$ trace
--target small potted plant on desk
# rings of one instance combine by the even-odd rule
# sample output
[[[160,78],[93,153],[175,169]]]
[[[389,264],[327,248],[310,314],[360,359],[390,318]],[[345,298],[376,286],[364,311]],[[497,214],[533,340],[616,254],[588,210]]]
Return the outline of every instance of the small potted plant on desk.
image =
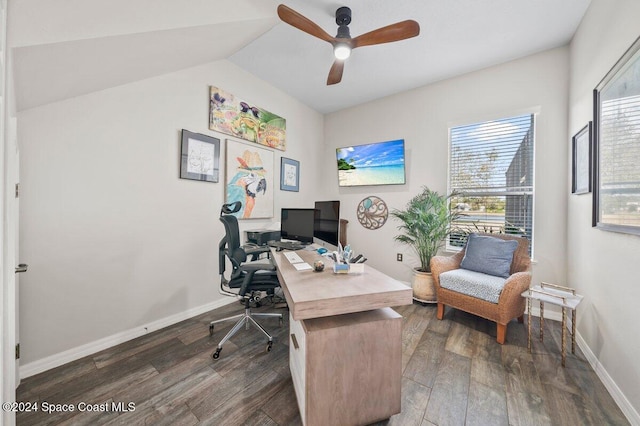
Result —
[[[450,224],[461,216],[457,210],[450,208],[450,200],[456,194],[442,195],[424,186],[421,193],[411,199],[403,210],[394,209],[390,214],[402,223],[397,227],[403,233],[394,237],[395,241],[405,244],[412,248],[419,258],[420,266],[414,269],[412,286],[414,300],[426,303],[436,303],[437,299],[430,268],[431,257],[435,256],[444,243],[451,231]]]

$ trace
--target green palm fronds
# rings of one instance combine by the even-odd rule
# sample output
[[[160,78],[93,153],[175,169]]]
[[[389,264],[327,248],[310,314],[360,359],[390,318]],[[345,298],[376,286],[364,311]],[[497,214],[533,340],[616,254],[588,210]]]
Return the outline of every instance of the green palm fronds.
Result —
[[[390,214],[402,223],[397,228],[403,233],[394,237],[395,241],[405,244],[412,248],[420,260],[420,271],[430,272],[430,261],[437,253],[444,243],[451,230],[450,227],[451,223],[460,217],[460,213],[450,208],[451,200],[456,194],[442,195],[424,186],[421,193],[412,198],[407,204],[404,210],[394,209]]]

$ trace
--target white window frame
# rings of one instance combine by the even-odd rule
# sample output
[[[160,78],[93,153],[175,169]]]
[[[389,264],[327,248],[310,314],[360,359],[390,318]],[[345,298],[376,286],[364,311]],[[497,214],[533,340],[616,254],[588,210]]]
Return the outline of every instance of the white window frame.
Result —
[[[625,75],[630,67],[637,67],[640,62],[640,36],[618,61],[594,90],[593,156],[594,154],[593,169],[592,226],[600,230],[640,235],[640,225],[636,224],[637,216],[625,217],[619,213],[624,207],[620,206],[613,210],[612,206],[607,206],[604,199],[607,193],[615,197],[626,197],[633,196],[633,202],[637,202],[637,181],[623,182],[617,179],[611,180],[605,178],[606,171],[616,166],[615,162],[603,155],[603,150],[617,150],[616,155],[624,159],[627,153],[639,149],[636,140],[633,145],[627,146],[628,139],[620,138],[614,133],[603,132],[605,124],[618,125],[626,121],[618,117],[605,119],[605,104],[614,101],[615,111],[624,110],[620,105],[621,101],[638,97],[637,92],[631,89],[637,84],[637,75],[632,73]],[[638,114],[636,109],[632,118],[637,119]],[[634,122],[636,129],[638,125]],[[633,206],[628,202],[629,207]]]
[[[532,127],[533,131],[532,174],[532,194],[533,198],[532,202],[531,223],[530,257],[534,263],[536,226],[536,218],[535,214],[536,208],[536,159],[538,128],[538,123],[540,112],[540,107],[506,112],[489,116],[474,117],[463,119],[448,123],[447,136],[447,151],[448,155],[447,170],[447,185],[448,193],[452,192],[451,172],[452,156],[452,151],[451,132],[453,128],[494,121],[507,119],[513,117],[528,115],[533,116],[533,123]],[[445,246],[445,250],[449,252],[459,252],[463,247],[453,246],[449,244],[449,239],[448,237]]]

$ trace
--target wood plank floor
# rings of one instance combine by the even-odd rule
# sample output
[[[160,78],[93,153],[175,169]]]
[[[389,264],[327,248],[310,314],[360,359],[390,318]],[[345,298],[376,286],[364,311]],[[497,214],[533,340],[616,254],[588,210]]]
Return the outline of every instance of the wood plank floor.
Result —
[[[18,389],[18,400],[54,404],[73,404],[77,411],[50,413],[37,412],[17,414],[17,425],[144,425],[301,425],[288,364],[288,321],[280,328],[276,318],[260,321],[276,337],[272,352],[265,353],[266,339],[255,330],[242,331],[225,344],[219,360],[212,360],[211,355],[217,343],[232,326],[231,322],[218,325],[213,337],[209,337],[208,322],[243,311],[241,305],[234,303],[24,380]],[[532,353],[527,353],[526,326],[513,321],[508,328],[506,345],[496,344],[494,323],[448,308],[443,321],[435,319],[435,307],[415,304],[395,309],[404,317],[403,354],[402,412],[379,425],[624,425],[629,424],[580,351],[575,355],[568,354],[566,368],[561,368],[559,346],[561,329],[558,322],[546,320],[544,345],[534,338]],[[96,411],[78,411],[81,402],[88,404],[135,403],[134,411],[103,411],[99,405]],[[283,312],[287,318],[287,310],[264,306],[259,310]],[[535,319],[534,330],[539,330]]]

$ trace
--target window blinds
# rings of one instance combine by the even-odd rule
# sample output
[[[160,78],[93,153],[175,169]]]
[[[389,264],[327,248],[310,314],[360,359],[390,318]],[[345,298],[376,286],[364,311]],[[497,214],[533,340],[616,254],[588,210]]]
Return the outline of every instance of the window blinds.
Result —
[[[601,130],[599,148],[599,167],[600,173],[599,186],[600,206],[599,218],[606,223],[627,226],[640,226],[640,159],[640,95],[603,100],[601,112]]]
[[[454,198],[452,207],[457,209],[464,215],[452,227],[453,231],[450,246],[463,245],[467,232],[493,232],[519,234],[527,237],[532,241],[533,230],[532,225],[534,187],[533,176],[534,144],[534,115],[523,115],[496,120],[455,127],[450,128],[450,147],[449,188],[459,194]]]

